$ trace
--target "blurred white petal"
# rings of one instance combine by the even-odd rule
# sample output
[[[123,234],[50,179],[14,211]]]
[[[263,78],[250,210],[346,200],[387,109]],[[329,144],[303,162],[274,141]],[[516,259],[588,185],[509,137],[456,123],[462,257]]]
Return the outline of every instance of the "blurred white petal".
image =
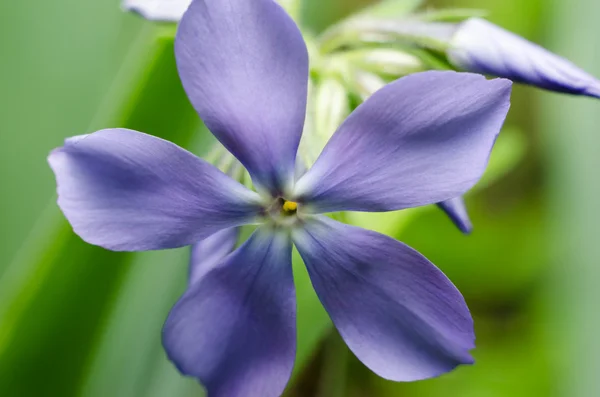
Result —
[[[165,21],[171,21],[175,22],[180,20],[183,14],[187,9],[191,2],[191,0],[123,0],[123,8],[126,10],[138,13],[145,18],[150,20]]]
[[[193,0],[123,0],[122,6],[125,10],[135,12],[149,20],[173,22],[178,22]],[[277,0],[278,3],[284,7],[294,19],[299,12],[299,0]]]

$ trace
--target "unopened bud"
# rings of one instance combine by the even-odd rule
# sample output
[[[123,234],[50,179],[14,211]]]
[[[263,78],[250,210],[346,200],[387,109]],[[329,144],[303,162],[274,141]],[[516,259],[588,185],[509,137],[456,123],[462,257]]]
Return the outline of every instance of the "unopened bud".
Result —
[[[356,17],[334,26],[325,32],[320,39],[322,53],[331,53],[344,48],[355,48],[373,44],[399,44],[430,49],[442,52],[446,50],[449,41],[455,33],[456,24],[439,22],[426,22],[415,19],[405,20],[366,18]]]
[[[329,139],[350,113],[350,108],[348,92],[345,86],[339,79],[332,77],[325,77],[317,84],[315,94],[315,130],[323,142],[322,148]]]
[[[492,75],[554,91],[596,97],[600,97],[600,82],[594,77],[579,68],[569,61],[554,54],[538,45],[528,41],[487,21],[477,18],[472,18],[460,24],[450,43],[447,53],[450,61],[454,66],[465,71]]]
[[[378,75],[367,71],[357,69],[354,71],[352,85],[354,91],[363,101],[367,100],[370,96],[380,89],[386,85],[386,81]]]
[[[339,75],[325,75],[320,78],[318,82],[309,84],[308,105],[307,114],[303,133],[299,149],[299,159],[301,162],[298,166],[297,172],[301,174],[314,163],[327,143],[329,139],[349,114],[350,110],[349,92],[345,86],[340,80]]]
[[[427,70],[428,68],[418,56],[397,49],[389,48],[369,48],[350,51],[346,52],[344,56],[349,63],[363,70],[379,74],[398,77]]]

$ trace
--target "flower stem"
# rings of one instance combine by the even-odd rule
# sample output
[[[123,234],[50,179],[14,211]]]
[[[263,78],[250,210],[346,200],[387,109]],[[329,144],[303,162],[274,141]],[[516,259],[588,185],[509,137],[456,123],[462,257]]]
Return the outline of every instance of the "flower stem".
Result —
[[[333,329],[331,333],[325,341],[324,354],[321,373],[318,386],[317,397],[345,397],[346,384],[350,352],[336,329]]]

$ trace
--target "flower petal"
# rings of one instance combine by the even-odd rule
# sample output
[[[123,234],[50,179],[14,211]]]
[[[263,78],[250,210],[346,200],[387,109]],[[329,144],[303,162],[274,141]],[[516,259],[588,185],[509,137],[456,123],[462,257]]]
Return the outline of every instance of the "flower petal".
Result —
[[[126,129],[108,129],[84,136],[68,139],[63,147],[53,150],[48,159],[56,177],[58,194],[58,203],[76,233],[87,242],[117,251],[130,251],[162,249],[190,245],[222,229],[251,222],[259,209],[258,196],[211,165],[172,143],[149,135]]]
[[[583,95],[600,98],[600,81],[564,58],[554,54],[538,45],[528,41],[517,35],[480,18],[472,18],[461,24],[452,40],[448,55],[450,61],[457,67],[467,71],[508,78],[512,80],[559,92]]]
[[[193,245],[191,249],[189,276],[189,284],[191,285],[197,282],[224,259],[228,255],[233,251],[239,237],[239,228],[233,227],[234,228],[225,229],[218,232]]]
[[[473,361],[468,351],[474,347],[474,335],[472,319],[462,296],[441,271],[416,251],[401,243],[384,235],[340,223],[321,216],[316,221],[308,222],[304,230],[296,230],[293,235],[294,242],[306,264],[314,287],[320,299],[343,338],[354,353],[367,367],[386,379],[398,381],[411,381],[434,377],[449,371],[461,364],[469,364]]]
[[[191,2],[191,0],[124,0],[122,5],[125,10],[136,12],[145,18],[151,20],[174,22],[179,21]]]
[[[245,397],[249,396],[276,397],[281,395],[290,376],[294,363],[296,335],[295,326],[295,295],[291,263],[291,244],[288,234],[273,234],[271,230],[259,228],[248,241],[188,290],[172,310],[166,322],[163,333],[163,343],[169,357],[182,373],[198,378],[207,388],[209,397]]]
[[[452,199],[451,199],[438,203],[438,205],[448,216],[456,226],[459,230],[465,234],[469,234],[472,232],[473,228],[466,206],[462,197],[457,197]]]
[[[311,170],[300,179],[296,186],[297,199],[306,203],[316,211],[328,212],[345,210],[368,211],[388,211],[436,203],[461,195],[472,187],[480,178],[487,164],[490,152],[508,111],[511,88],[511,81],[500,79],[490,81],[479,75],[464,73],[431,71],[407,76],[384,87],[356,109],[333,136]]]
[[[207,126],[226,148],[232,152],[249,171],[257,185],[274,193],[281,193],[293,180],[296,153],[302,132],[306,109],[308,77],[308,53],[302,37],[296,25],[281,7],[274,0],[251,0],[206,1],[196,0],[191,5],[180,23],[175,45],[175,50],[179,72],[184,87],[192,103]]]

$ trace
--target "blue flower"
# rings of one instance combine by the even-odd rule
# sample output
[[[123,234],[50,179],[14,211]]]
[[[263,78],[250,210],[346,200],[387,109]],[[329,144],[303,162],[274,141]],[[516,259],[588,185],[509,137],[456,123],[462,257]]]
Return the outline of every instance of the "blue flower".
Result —
[[[524,39],[485,20],[477,18],[472,18],[460,24],[452,40],[447,54],[452,64],[462,70],[507,78],[519,82],[558,92],[588,96],[600,98],[600,81],[579,68],[571,62],[552,53],[539,46]]]
[[[308,79],[308,52],[296,25],[274,0],[194,0],[182,20],[176,37],[175,52],[181,81],[194,107],[213,134],[248,169],[256,189],[255,193],[204,161],[170,142],[132,130],[110,129],[69,139],[48,157],[57,179],[58,203],[76,233],[86,241],[112,250],[129,251],[166,249],[195,244],[195,255],[215,254],[210,261],[194,261],[189,288],[173,308],[164,326],[163,343],[169,357],[182,373],[200,379],[211,397],[277,397],[283,392],[294,364],[296,303],[291,263],[292,244],[296,245],[306,265],[317,294],[351,351],[379,376],[398,381],[410,381],[436,376],[473,361],[469,352],[474,346],[473,321],[462,296],[442,272],[418,252],[387,236],[334,221],[322,214],[340,211],[389,211],[436,203],[460,196],[479,180],[487,164],[490,151],[508,112],[511,83],[504,79],[488,80],[479,75],[450,72],[429,72],[407,76],[381,89],[355,110],[337,130],[314,165],[300,177],[295,176],[296,155],[305,117]],[[252,236],[231,254],[239,225],[259,224]]]

